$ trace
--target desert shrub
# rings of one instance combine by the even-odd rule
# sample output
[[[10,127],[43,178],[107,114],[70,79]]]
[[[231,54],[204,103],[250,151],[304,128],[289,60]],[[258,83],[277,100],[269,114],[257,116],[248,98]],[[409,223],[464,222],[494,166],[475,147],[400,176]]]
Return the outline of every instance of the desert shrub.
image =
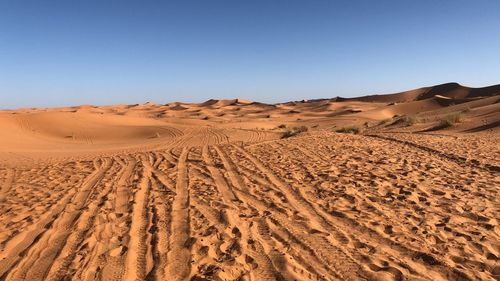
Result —
[[[362,127],[356,126],[347,126],[336,130],[336,132],[340,133],[344,133],[359,134],[364,132],[364,129]]]
[[[459,123],[463,121],[463,116],[461,112],[460,113],[456,113],[452,114],[449,115],[444,118],[446,120],[452,124],[454,124]]]
[[[403,117],[398,120],[400,120],[399,124],[401,124],[405,126],[411,126],[415,124],[419,121],[416,116],[403,116]]]
[[[453,122],[447,119],[444,119],[440,120],[438,124],[432,129],[437,130],[447,128],[453,126],[454,123],[451,123]]]
[[[298,127],[294,127],[288,130],[283,133],[281,138],[287,138],[295,136],[301,133],[309,131],[307,130],[309,129],[305,126],[302,126]]]
[[[459,123],[463,121],[463,118],[462,113],[454,113],[449,115],[444,117],[445,118],[440,119],[438,124],[430,129],[431,130],[438,130],[448,128],[453,126],[454,124]]]

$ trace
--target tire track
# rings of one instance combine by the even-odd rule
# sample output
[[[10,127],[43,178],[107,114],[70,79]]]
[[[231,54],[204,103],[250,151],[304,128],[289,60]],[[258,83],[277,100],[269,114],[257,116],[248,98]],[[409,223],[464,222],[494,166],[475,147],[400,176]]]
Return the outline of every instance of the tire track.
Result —
[[[122,174],[118,180],[117,185],[116,195],[114,204],[116,213],[120,214],[124,214],[128,212],[129,207],[128,203],[130,195],[131,177],[133,173],[137,163],[136,159],[132,157],[127,157],[125,166]]]
[[[13,185],[15,177],[15,170],[13,169],[8,169],[7,172],[5,181],[0,188],[0,203],[4,202],[6,199],[8,191],[10,190]]]
[[[80,270],[82,275],[86,278],[115,281],[123,280],[126,271],[127,253],[130,234],[130,226],[133,203],[133,196],[131,196],[135,187],[139,185],[140,173],[142,172],[141,165],[138,165],[141,154],[130,154],[117,159],[122,168],[115,186],[114,192],[109,199],[111,203],[107,215],[103,216],[103,220],[104,228],[101,224],[97,226],[98,230],[93,233],[94,237],[100,238],[103,240],[98,242],[99,246],[92,253],[92,261],[86,266],[93,271],[98,268],[97,276],[91,277],[87,274],[86,269]],[[103,246],[106,250],[105,254],[102,254]],[[80,279],[85,279],[81,276]]]
[[[254,258],[258,266],[255,270],[251,271],[251,273],[253,280],[279,280],[284,279],[274,267],[270,259],[265,252],[263,247],[259,241],[252,240],[250,228],[247,222],[240,219],[239,215],[233,208],[227,208],[226,211],[229,224],[235,226],[230,229],[239,229],[243,239],[249,243],[249,241],[255,241],[252,245],[253,249],[247,247],[252,258]],[[230,190],[227,182],[220,170],[216,168],[214,163],[209,153],[208,146],[204,146],[202,151],[203,159],[217,187],[222,194],[223,200],[226,204],[231,204],[239,201],[232,191]],[[217,223],[213,223],[213,225],[217,225]]]
[[[40,218],[39,222],[32,225],[9,241],[0,253],[0,280],[6,280],[7,276],[10,272],[26,255],[31,248],[37,244],[37,243],[57,218],[63,211],[65,207],[71,200],[75,193],[74,192],[70,192],[61,200],[59,204],[55,206]]]
[[[309,254],[309,260],[314,261],[318,264],[320,264],[333,279],[349,280],[342,276],[351,276],[352,274],[356,274],[356,270],[343,274],[337,270],[337,266],[333,266],[339,262],[336,258],[340,259],[346,257],[334,257],[330,251],[332,245],[328,245],[322,236],[318,242],[318,234],[311,233],[307,228],[303,226],[297,221],[292,220],[286,215],[274,210],[271,213],[270,207],[259,199],[249,194],[243,193],[237,193],[244,201],[260,210],[265,210],[264,212],[269,220],[282,232],[285,233],[288,239],[294,243],[289,245],[291,247],[301,249],[298,251],[301,255],[305,255]],[[360,278],[358,275],[355,280],[363,280],[366,278]],[[262,234],[266,233],[259,230]]]
[[[154,264],[152,269],[146,277],[146,280],[165,280],[165,270],[167,263],[167,255],[169,248],[169,239],[171,232],[171,219],[170,215],[173,195],[173,192],[167,189],[163,185],[153,178],[151,182],[152,197],[150,207],[152,211],[152,224],[149,231],[153,236],[151,241],[152,245],[153,258]]]
[[[134,201],[130,231],[130,239],[127,252],[126,261],[126,270],[124,280],[131,281],[144,280],[153,267],[153,259],[150,246],[151,234],[148,232],[151,219],[148,208],[148,202],[150,194],[151,180],[152,172],[150,166],[149,159],[142,159],[143,173],[139,188],[134,197]]]
[[[99,190],[97,196],[93,201],[88,203],[85,210],[78,219],[78,221],[67,239],[65,244],[52,264],[45,280],[55,281],[64,279],[71,275],[69,272],[71,264],[82,247],[83,241],[91,234],[96,234],[95,225],[94,225],[99,213],[102,211],[102,207],[105,203],[113,189],[113,184],[105,184],[102,190]],[[93,262],[95,257],[93,257],[91,252],[86,256],[90,262]],[[110,174],[120,174],[124,168],[122,167],[120,172]],[[86,272],[89,273],[93,271],[89,270]],[[109,170],[113,173],[112,169]]]
[[[429,153],[432,155],[438,156],[447,160],[452,161],[460,165],[463,165],[491,172],[500,172],[500,167],[492,164],[481,165],[478,160],[473,160],[471,161],[464,157],[441,151],[422,145],[405,140],[402,140],[386,136],[379,135],[373,134],[365,135],[365,136],[402,144],[412,147],[416,148]]]
[[[29,250],[24,258],[19,264],[17,268],[10,272],[6,279],[9,280],[42,280],[48,272],[53,261],[62,249],[71,233],[73,227],[79,218],[84,208],[86,207],[89,196],[93,191],[98,183],[104,176],[111,166],[113,161],[110,159],[105,159],[102,164],[95,162],[96,170],[82,185],[69,204],[65,206],[64,210],[58,218],[54,221],[49,230],[47,230],[39,240],[37,238],[37,247]]]
[[[453,278],[458,278],[464,280],[470,280],[470,278],[460,271],[454,268],[449,267],[448,265],[432,256],[428,255],[429,259],[435,260],[434,268],[429,267],[429,264],[419,257],[422,256],[422,252],[408,248],[408,247],[389,238],[383,237],[374,230],[360,224],[356,221],[352,219],[337,213],[331,214],[321,208],[321,207],[317,206],[315,208],[323,217],[328,218],[329,222],[347,231],[355,233],[355,236],[371,243],[380,251],[382,251],[393,257],[397,257],[414,268],[426,267],[435,276],[443,275],[443,274]],[[294,146],[300,151],[310,158],[320,162],[327,162],[322,158],[318,157],[308,150],[298,146]]]
[[[214,148],[218,154],[221,159],[222,162],[225,167],[229,177],[233,185],[234,186],[240,190],[244,192],[248,192],[248,189],[246,185],[242,179],[238,174],[236,171],[234,162],[228,157],[226,153],[219,148],[219,146],[214,146]]]
[[[317,240],[311,235],[302,235],[309,232],[306,228],[298,226],[298,221],[289,220],[290,218],[278,212],[269,213],[268,211],[269,207],[261,200],[248,193],[248,188],[238,173],[235,165],[225,153],[218,147],[214,147],[219,154],[232,183],[236,188],[236,192],[240,199],[247,203],[247,204],[255,207],[260,210],[267,210],[263,213],[267,213],[269,217],[274,219],[278,226],[282,226],[284,231],[289,234],[300,248],[307,253],[311,253],[314,257],[310,260],[315,260],[325,268],[329,274],[338,278],[342,275],[331,268],[335,262],[333,259],[326,260],[321,256],[330,256],[330,253],[325,253],[325,249],[319,249],[320,253],[318,253],[318,249],[313,245],[319,244],[316,242],[310,242],[311,240]]]
[[[176,196],[175,196],[172,208],[172,213],[171,236],[169,240],[170,244],[169,251],[167,255],[168,264],[167,265],[167,274],[171,280],[184,280],[188,278],[190,274],[190,270],[191,254],[190,249],[186,247],[186,243],[190,237],[189,212],[189,195],[188,176],[187,157],[189,152],[189,148],[183,147],[178,160],[177,169]]]
[[[153,178],[154,177],[157,180],[165,187],[169,190],[175,193],[175,184],[173,180],[166,174],[162,171],[156,168],[152,167],[151,166]]]
[[[152,269],[146,277],[146,280],[165,280],[165,271],[167,263],[167,254],[169,250],[169,239],[171,232],[171,215],[172,199],[175,192],[175,185],[171,179],[162,171],[157,169],[162,162],[157,159],[164,160],[163,154],[157,154],[158,157],[152,166],[146,167],[152,171],[151,186],[151,196],[149,208],[152,210],[151,227],[148,229],[152,236],[151,243],[154,264]]]
[[[214,163],[210,155],[209,156],[209,151],[208,146],[204,146],[202,150],[202,156],[205,163],[208,169],[211,174],[213,179],[221,194],[226,204],[230,204],[232,202],[239,201],[235,195],[230,189],[221,172],[216,168]]]
[[[302,233],[310,233],[315,230],[309,226],[305,227],[300,224],[296,224],[292,225],[286,222],[286,217],[282,217],[279,222],[283,225],[287,225],[290,232],[295,236],[306,242],[310,242],[308,246],[316,251],[321,258],[336,270],[337,274],[343,278],[357,278],[354,280],[359,280],[366,279],[367,274],[358,263],[354,261],[351,257],[339,248],[331,244],[325,237],[320,234],[311,235],[307,237],[303,237]],[[282,191],[289,203],[296,212],[307,214],[307,219],[314,224],[314,226],[329,230],[329,232],[334,231],[333,227],[328,223],[324,217],[317,213],[312,204],[303,197],[299,191],[294,190],[289,186],[283,182],[270,170],[256,158],[248,153],[244,149],[237,146],[233,146],[237,150],[254,164],[256,168],[263,172],[272,184]],[[324,229],[322,233],[327,233]]]

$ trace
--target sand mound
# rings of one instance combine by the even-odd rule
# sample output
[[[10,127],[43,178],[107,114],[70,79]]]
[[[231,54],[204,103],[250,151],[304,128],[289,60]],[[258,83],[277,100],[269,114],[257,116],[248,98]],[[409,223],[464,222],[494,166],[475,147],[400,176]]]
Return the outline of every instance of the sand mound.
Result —
[[[246,105],[254,103],[252,102],[247,100],[239,99],[226,99],[220,100],[214,99],[210,99],[200,104],[200,106],[205,107],[209,106],[212,107],[223,107],[237,105]]]
[[[426,87],[408,91],[393,94],[373,95],[355,98],[342,98],[338,101],[343,101],[354,100],[368,102],[373,102],[396,103],[407,102],[431,98],[437,95],[454,99],[462,99],[493,96],[500,94],[500,85],[496,85],[482,88],[472,88],[463,86],[457,83],[448,83],[430,87]]]

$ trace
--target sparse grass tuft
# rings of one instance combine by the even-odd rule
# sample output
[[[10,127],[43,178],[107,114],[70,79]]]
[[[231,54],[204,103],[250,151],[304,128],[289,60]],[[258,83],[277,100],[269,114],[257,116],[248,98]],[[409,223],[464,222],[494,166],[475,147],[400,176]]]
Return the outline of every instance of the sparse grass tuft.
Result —
[[[441,119],[438,124],[431,129],[433,130],[438,130],[447,128],[453,126],[454,123],[447,119]]]
[[[447,116],[441,119],[438,124],[430,129],[431,130],[438,130],[447,128],[451,127],[457,123],[459,123],[463,121],[463,117],[462,112],[458,112],[460,113],[454,113]]]
[[[404,116],[398,119],[394,122],[393,123],[394,125],[399,124],[400,124],[407,127],[410,126],[411,126],[419,122],[418,118],[415,116]]]
[[[360,134],[364,132],[364,128],[357,126],[345,126],[347,127],[343,127],[337,130],[336,131],[336,132],[341,133]]]
[[[290,129],[289,129],[282,134],[281,138],[287,138],[295,136],[301,133],[309,131],[307,130],[309,129],[305,126],[301,126],[299,127],[294,127]]]
[[[444,119],[448,121],[453,124],[459,123],[463,121],[463,114],[460,112],[458,113],[451,114],[445,117]]]

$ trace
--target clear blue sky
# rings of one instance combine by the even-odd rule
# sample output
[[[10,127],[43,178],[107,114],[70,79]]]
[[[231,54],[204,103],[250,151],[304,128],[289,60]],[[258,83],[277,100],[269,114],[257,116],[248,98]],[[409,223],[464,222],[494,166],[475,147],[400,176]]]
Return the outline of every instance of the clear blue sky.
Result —
[[[229,98],[238,97],[267,102],[338,96],[352,96],[399,91],[417,87],[453,81],[472,86],[483,86],[500,83],[500,1],[496,0],[358,0],[332,1],[312,0],[234,0],[134,1],[80,0],[0,0],[0,108],[94,104],[187,101],[197,102],[212,98]]]

